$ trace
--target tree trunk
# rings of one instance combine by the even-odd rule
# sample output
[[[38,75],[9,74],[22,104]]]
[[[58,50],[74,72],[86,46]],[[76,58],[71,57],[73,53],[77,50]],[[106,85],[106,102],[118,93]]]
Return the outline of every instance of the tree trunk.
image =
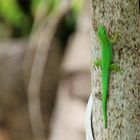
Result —
[[[104,24],[107,29],[108,34],[111,36],[117,32],[121,35],[117,43],[113,48],[113,63],[117,64],[123,71],[115,73],[111,72],[110,77],[107,104],[107,129],[104,128],[102,108],[101,105],[101,69],[94,66],[92,68],[92,82],[93,106],[93,115],[92,121],[95,140],[140,140],[140,29],[139,14],[140,16],[139,7],[139,0],[111,0],[113,1],[107,0],[92,0],[92,6],[93,10],[92,15],[93,19],[92,44],[92,57],[93,61],[101,57],[101,52],[96,36],[97,29],[100,24]]]

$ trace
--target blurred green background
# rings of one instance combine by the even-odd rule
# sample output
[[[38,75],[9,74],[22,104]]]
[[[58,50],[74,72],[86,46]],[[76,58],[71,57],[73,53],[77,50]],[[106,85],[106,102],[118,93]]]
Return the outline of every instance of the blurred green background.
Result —
[[[18,37],[28,36],[30,34],[35,18],[36,13],[37,15],[37,10],[38,10],[40,6],[41,9],[45,9],[45,11],[43,11],[46,16],[47,17],[51,15],[55,15],[60,5],[61,0],[0,0],[0,38],[15,37],[13,38]],[[73,0],[72,4],[72,8],[71,12],[67,18],[68,19],[65,19],[64,23],[68,31],[69,30],[74,30],[76,22],[76,19],[78,14],[81,10],[83,5],[83,1],[81,0]]]

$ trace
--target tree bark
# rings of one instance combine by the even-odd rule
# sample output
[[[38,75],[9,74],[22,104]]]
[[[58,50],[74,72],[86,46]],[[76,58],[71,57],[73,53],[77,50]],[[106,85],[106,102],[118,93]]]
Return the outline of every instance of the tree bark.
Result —
[[[107,104],[107,129],[104,128],[103,120],[103,116],[101,104],[101,69],[94,66],[92,68],[92,72],[91,76],[92,82],[93,106],[93,117],[92,121],[95,140],[140,140],[140,22],[139,17],[140,13],[139,8],[139,0],[111,0],[113,1],[107,0],[92,0],[92,6],[93,10],[92,15],[93,22],[92,41],[92,57],[93,61],[101,57],[101,53],[96,36],[97,29],[100,24],[104,24],[107,29],[108,34],[111,36],[117,32],[121,35],[117,43],[113,48],[113,62],[120,66],[123,71],[116,73],[111,72],[110,78],[109,85]]]

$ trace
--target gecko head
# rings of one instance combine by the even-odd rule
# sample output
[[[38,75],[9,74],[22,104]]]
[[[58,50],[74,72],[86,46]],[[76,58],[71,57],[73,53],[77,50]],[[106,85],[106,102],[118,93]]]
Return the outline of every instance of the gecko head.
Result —
[[[99,39],[103,39],[101,38],[106,36],[106,29],[104,25],[100,25],[98,29],[98,35]]]

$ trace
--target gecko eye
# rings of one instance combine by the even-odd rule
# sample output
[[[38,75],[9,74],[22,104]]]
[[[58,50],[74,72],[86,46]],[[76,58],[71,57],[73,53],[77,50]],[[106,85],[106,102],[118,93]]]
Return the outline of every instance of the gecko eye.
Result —
[[[103,33],[106,33],[104,29]]]

